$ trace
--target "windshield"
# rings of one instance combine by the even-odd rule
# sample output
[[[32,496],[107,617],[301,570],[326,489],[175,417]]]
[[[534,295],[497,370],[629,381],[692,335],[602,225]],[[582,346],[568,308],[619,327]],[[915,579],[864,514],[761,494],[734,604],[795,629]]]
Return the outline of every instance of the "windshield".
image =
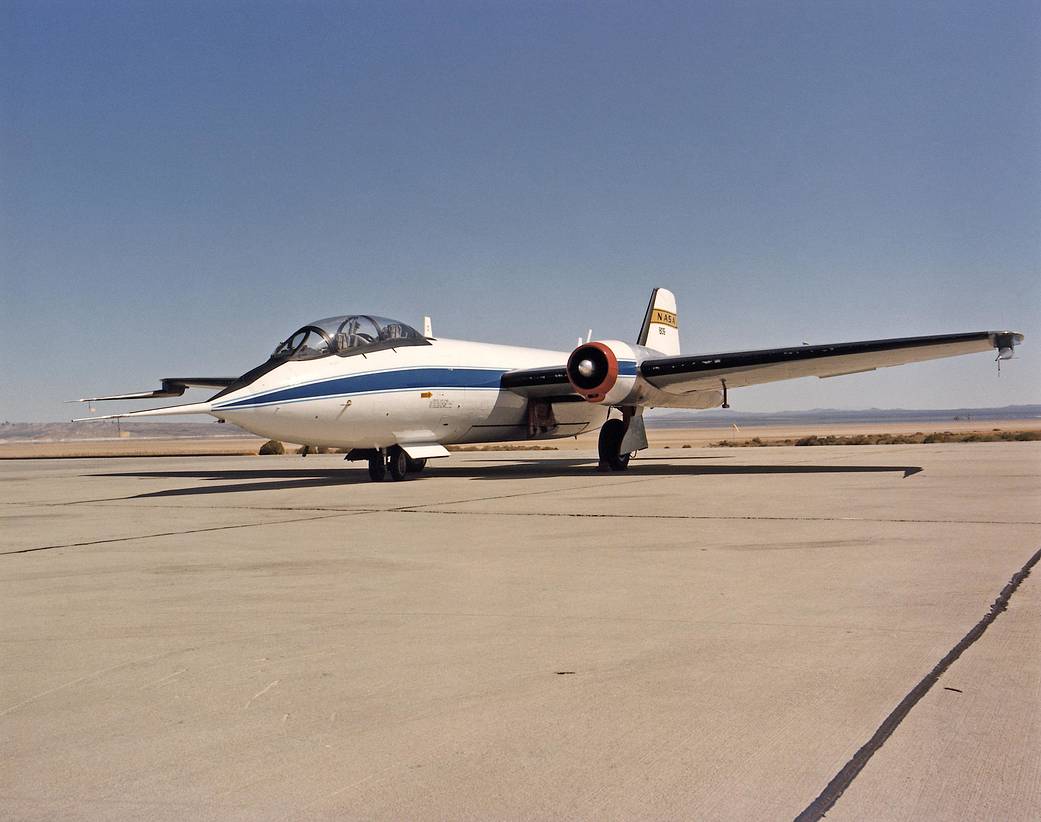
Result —
[[[303,327],[277,346],[272,356],[276,358],[298,360],[314,359],[336,353],[341,356],[409,345],[425,345],[430,343],[412,327],[399,321],[370,315],[343,315],[318,320]]]

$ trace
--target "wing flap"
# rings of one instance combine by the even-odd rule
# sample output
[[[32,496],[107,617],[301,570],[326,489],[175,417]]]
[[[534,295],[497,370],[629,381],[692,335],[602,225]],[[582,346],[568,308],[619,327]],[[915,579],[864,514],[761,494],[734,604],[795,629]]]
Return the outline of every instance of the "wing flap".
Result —
[[[664,391],[681,394],[696,391],[718,389],[725,379],[728,389],[810,376],[832,377],[941,358],[997,349],[1002,356],[1022,340],[1024,335],[1013,332],[984,331],[959,334],[940,335],[738,352],[674,357],[646,360],[639,366],[643,377],[652,385]]]

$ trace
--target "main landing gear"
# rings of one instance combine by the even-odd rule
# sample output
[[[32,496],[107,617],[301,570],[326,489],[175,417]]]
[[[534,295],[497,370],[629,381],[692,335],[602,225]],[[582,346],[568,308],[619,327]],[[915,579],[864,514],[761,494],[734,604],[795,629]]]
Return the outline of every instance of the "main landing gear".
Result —
[[[598,442],[599,460],[598,470],[603,472],[612,471],[623,471],[627,469],[632,453],[620,453],[621,445],[628,426],[622,419],[613,418],[606,421],[601,429]]]
[[[412,459],[400,446],[394,446],[390,448],[371,452],[368,457],[368,471],[371,480],[379,482],[384,480],[388,473],[394,481],[404,480],[408,474],[421,472],[426,466],[427,459]]]

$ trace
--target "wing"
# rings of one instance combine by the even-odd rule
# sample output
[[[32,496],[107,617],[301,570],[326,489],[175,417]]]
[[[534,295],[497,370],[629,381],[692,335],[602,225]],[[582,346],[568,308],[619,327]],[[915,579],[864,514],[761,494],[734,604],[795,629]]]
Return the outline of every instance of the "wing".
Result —
[[[704,390],[719,390],[724,382],[728,389],[808,376],[829,377],[868,371],[880,368],[997,349],[999,360],[1011,357],[1013,348],[1023,340],[1022,333],[985,331],[968,333],[902,338],[823,345],[811,345],[765,350],[679,356],[645,360],[640,365],[641,375],[652,385],[668,393],[681,394]]]
[[[565,365],[538,368],[514,370],[506,373],[501,378],[501,388],[510,390],[527,397],[543,399],[554,402],[582,401],[582,397],[575,392],[567,377]]]
[[[146,391],[99,397],[82,398],[72,402],[88,402],[118,400],[126,400],[160,398],[182,396],[189,386],[225,388],[240,378],[234,377],[188,377],[186,378],[161,378],[161,388]]]
[[[186,415],[211,413],[213,405],[209,402],[173,406],[169,406],[153,409],[147,409],[116,414],[96,416],[81,418],[74,418],[71,422],[88,422],[100,420],[117,419],[130,417],[159,416]]]

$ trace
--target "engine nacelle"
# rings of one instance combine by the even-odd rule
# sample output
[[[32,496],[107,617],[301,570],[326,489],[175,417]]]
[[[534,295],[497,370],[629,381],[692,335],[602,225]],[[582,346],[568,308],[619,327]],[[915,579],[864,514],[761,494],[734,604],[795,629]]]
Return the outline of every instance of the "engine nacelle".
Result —
[[[567,377],[574,390],[588,402],[607,405],[620,405],[637,393],[638,361],[644,357],[636,347],[621,341],[609,340],[585,343],[577,347],[569,357],[566,368]]]

